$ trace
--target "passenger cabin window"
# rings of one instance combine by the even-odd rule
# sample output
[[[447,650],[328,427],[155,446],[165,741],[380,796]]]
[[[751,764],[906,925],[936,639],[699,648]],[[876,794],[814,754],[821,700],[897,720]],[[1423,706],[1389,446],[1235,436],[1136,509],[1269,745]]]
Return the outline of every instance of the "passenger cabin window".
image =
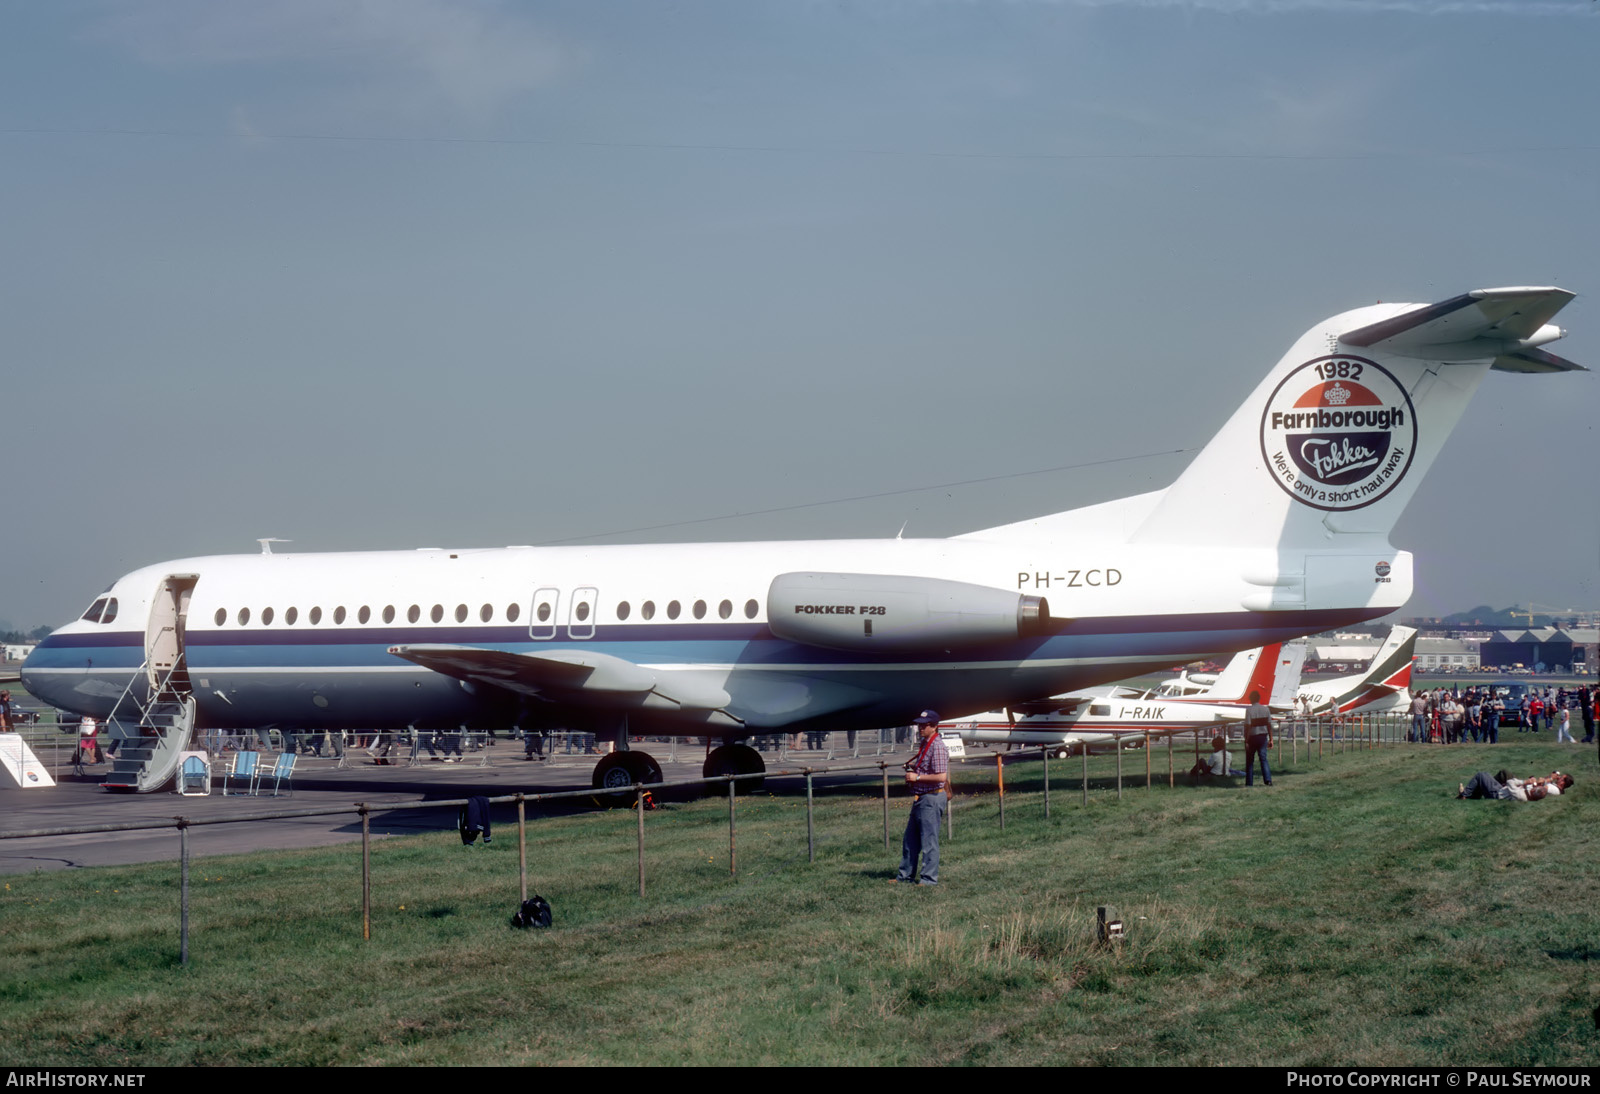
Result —
[[[431,608],[430,615],[431,621],[436,624],[441,622],[443,617],[443,609],[441,604],[436,604]]]
[[[342,625],[346,617],[346,610],[342,605],[335,608],[333,614],[333,622],[337,625]]]
[[[1096,704],[1090,706],[1090,714],[1094,716],[1099,716],[1106,717],[1110,716],[1110,709],[1108,704]]]
[[[238,624],[243,626],[248,624],[251,614],[249,609],[246,607],[240,609],[237,616]]]
[[[647,600],[641,605],[641,615],[644,620],[649,620],[653,619],[655,612],[655,606],[653,601]]]
[[[393,622],[395,615],[395,609],[392,605],[388,605],[383,608],[382,616],[383,622],[387,624]]]
[[[681,612],[681,608],[678,601],[674,600],[667,605],[666,613],[669,619],[677,619]]]
[[[506,611],[507,621],[514,622],[519,618],[520,612],[520,605],[513,603],[508,605]]]
[[[582,622],[588,620],[590,609],[588,602],[579,602],[574,609],[574,613],[578,621]]]
[[[730,601],[725,599],[719,603],[718,612],[720,618],[726,620],[730,618],[732,613],[732,605]]]
[[[493,609],[492,605],[485,603],[480,609],[480,620],[485,623],[491,622],[493,615]]]
[[[366,624],[372,616],[368,606],[363,605],[358,612],[358,622],[361,624]]]
[[[468,616],[468,607],[464,604],[459,604],[455,611],[455,620],[459,623],[465,622]]]
[[[262,610],[261,617],[261,625],[266,626],[272,623],[274,616],[274,609],[270,606]]]
[[[407,615],[408,622],[416,624],[420,617],[420,606],[413,604],[408,608]]]
[[[693,614],[695,619],[704,619],[707,607],[705,600],[696,600],[693,605]]]
[[[296,623],[298,616],[298,611],[296,607],[292,606],[286,609],[284,616],[284,623],[291,626]]]
[[[753,599],[748,599],[744,607],[744,613],[747,619],[756,619],[759,610],[759,606],[757,601]]]
[[[322,614],[322,609],[318,606],[314,606],[309,612],[309,621],[312,625],[316,625],[321,622]]]
[[[629,616],[631,612],[630,604],[626,600],[618,603],[616,610],[618,620],[626,620]]]
[[[214,616],[215,625],[221,626],[226,622],[227,612],[225,608],[218,608]]]

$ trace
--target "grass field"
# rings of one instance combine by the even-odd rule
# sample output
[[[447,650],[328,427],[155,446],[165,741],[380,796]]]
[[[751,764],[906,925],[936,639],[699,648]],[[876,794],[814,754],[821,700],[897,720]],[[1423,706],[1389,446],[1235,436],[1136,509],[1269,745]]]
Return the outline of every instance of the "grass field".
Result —
[[[786,1063],[1593,1065],[1600,989],[1600,788],[1592,750],[1513,742],[1496,747],[1395,747],[1288,765],[1273,788],[1142,789],[1115,794],[1097,785],[1087,808],[1077,804],[1077,761],[1053,764],[1052,819],[1042,817],[1037,763],[1008,768],[1007,829],[1000,831],[988,773],[969,772],[937,889],[890,885],[905,802],[894,802],[895,854],[883,853],[880,803],[872,796],[837,795],[818,800],[819,861],[807,863],[803,797],[759,797],[739,801],[739,878],[729,879],[725,803],[678,804],[648,816],[649,895],[637,897],[631,812],[537,821],[529,835],[534,888],[554,903],[556,930],[514,933],[505,923],[516,902],[516,831],[501,828],[491,850],[462,851],[453,834],[387,839],[374,845],[374,939],[359,937],[359,852],[351,847],[198,860],[193,870],[191,967],[177,966],[177,867],[108,868],[9,877],[0,902],[0,1034],[13,1064],[169,1064]],[[1559,763],[1580,780],[1570,796],[1534,804],[1454,801],[1455,785],[1480,767],[1544,773]],[[1108,902],[1128,921],[1126,941],[1109,951],[1090,942],[1096,905]]]

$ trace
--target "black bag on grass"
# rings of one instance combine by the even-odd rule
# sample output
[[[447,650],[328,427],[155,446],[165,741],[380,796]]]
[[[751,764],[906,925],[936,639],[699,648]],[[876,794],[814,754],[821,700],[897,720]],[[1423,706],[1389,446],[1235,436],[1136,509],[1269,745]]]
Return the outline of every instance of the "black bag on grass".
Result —
[[[536,894],[523,902],[519,910],[510,920],[512,926],[518,928],[549,928],[552,923],[552,910],[548,902],[541,896]]]

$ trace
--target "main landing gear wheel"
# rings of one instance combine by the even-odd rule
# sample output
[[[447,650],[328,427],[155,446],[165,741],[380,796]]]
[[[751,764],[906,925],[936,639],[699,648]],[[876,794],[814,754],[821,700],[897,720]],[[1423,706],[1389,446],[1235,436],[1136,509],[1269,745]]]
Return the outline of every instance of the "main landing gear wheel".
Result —
[[[630,789],[635,783],[644,784],[661,783],[663,774],[659,763],[649,754],[631,750],[607,754],[595,767],[592,782],[594,789],[613,792],[595,796],[597,803],[607,807],[625,807],[633,804],[636,795]]]
[[[746,745],[723,745],[711,751],[707,757],[703,769],[703,775],[708,778],[742,774],[757,774],[765,771],[764,760],[756,750]],[[737,794],[745,794],[760,790],[764,782],[761,778],[739,779],[735,784]],[[719,786],[707,789],[709,793],[725,795],[726,790]]]

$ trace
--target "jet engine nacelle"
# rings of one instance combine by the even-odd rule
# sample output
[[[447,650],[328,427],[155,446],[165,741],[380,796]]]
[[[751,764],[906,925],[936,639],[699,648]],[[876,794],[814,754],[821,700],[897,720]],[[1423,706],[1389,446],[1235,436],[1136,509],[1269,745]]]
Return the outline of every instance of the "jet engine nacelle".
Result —
[[[777,576],[768,588],[767,625],[776,637],[798,643],[849,651],[894,650],[972,646],[1046,634],[1051,623],[1046,599],[1001,589],[939,579],[897,575],[822,573],[790,573]]]

